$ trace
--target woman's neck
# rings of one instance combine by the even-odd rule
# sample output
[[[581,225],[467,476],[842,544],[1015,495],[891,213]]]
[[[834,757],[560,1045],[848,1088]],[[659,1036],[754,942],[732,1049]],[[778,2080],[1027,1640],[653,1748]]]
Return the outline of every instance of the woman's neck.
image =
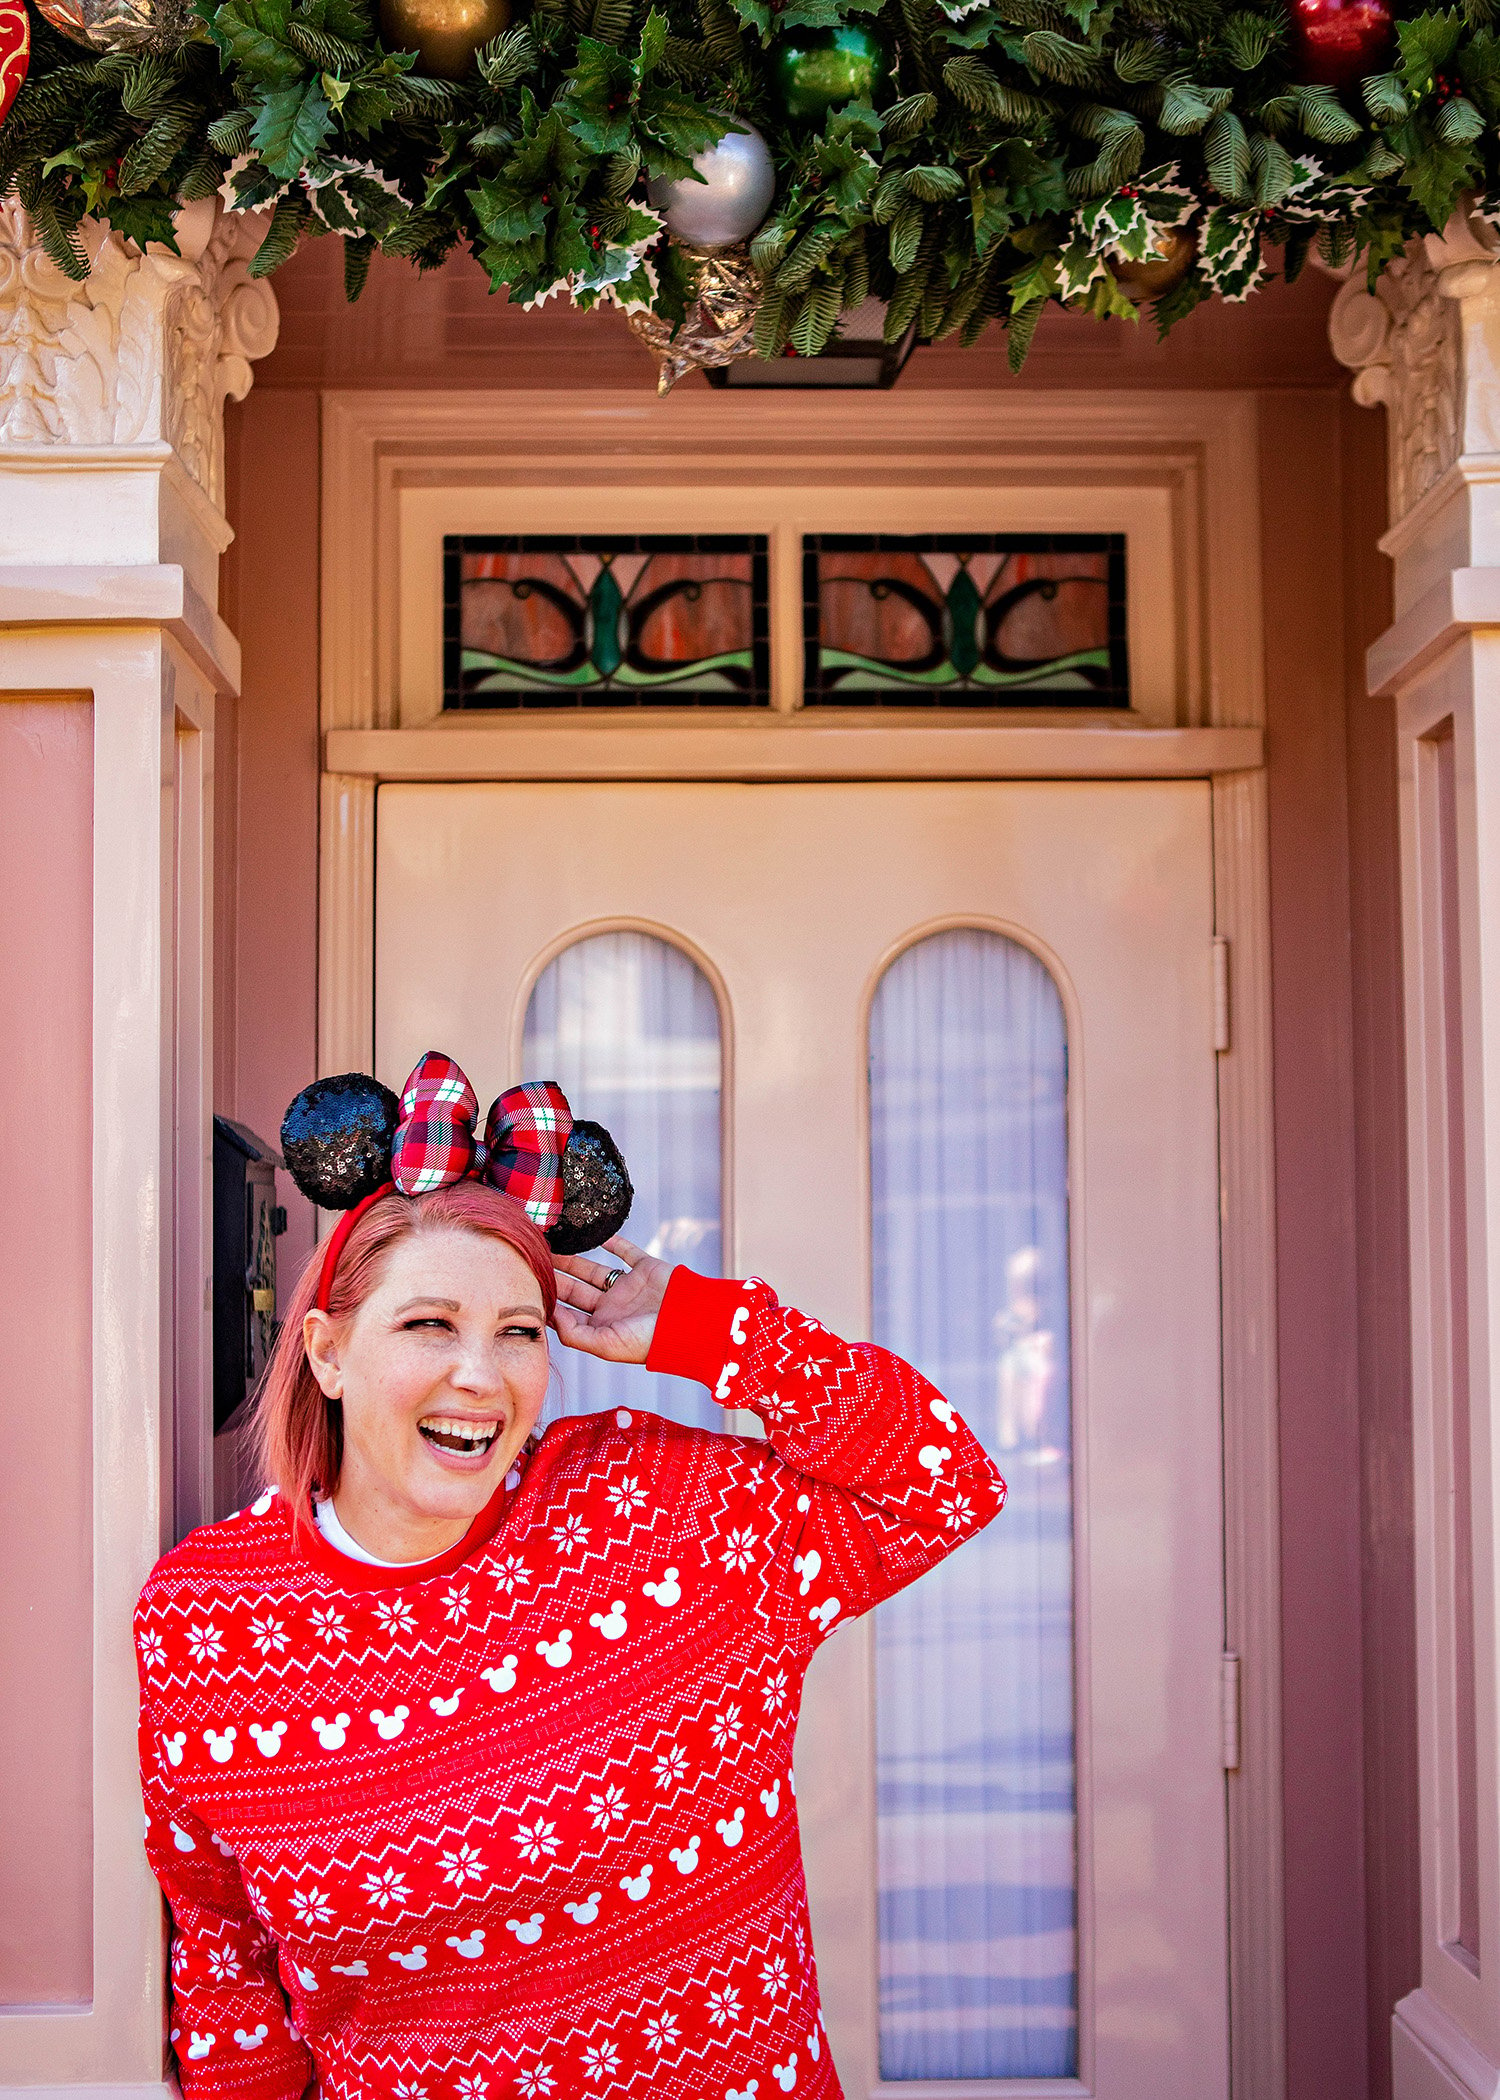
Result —
[[[401,1565],[435,1558],[459,1543],[473,1523],[473,1516],[434,1517],[392,1501],[374,1486],[362,1490],[362,1483],[344,1478],[331,1502],[341,1527],[356,1544],[380,1562]]]

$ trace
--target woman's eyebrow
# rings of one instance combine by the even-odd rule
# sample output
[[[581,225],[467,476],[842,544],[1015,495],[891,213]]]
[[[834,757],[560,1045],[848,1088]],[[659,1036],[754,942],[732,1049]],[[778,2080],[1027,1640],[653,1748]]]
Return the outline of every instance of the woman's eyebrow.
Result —
[[[440,1307],[447,1310],[456,1311],[460,1310],[460,1302],[449,1298],[433,1296],[419,1295],[405,1302],[396,1308],[397,1316],[419,1305]]]

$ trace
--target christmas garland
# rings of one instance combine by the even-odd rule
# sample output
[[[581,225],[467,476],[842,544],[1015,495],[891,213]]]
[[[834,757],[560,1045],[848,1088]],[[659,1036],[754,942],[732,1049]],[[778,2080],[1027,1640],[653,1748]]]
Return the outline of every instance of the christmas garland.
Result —
[[[1315,36],[1319,2],[1225,6],[1218,0],[534,0],[530,14],[480,45],[461,79],[432,78],[361,0],[208,0],[173,23],[161,0],[133,0],[134,48],[86,48],[51,27],[60,0],[43,0],[31,16],[31,68],[0,131],[0,191],[15,188],[54,264],[76,279],[89,268],[78,227],[90,215],[137,242],[173,242],[173,210],[219,192],[233,209],[272,208],[252,274],[272,272],[311,234],[341,238],[347,294],[357,297],[375,248],[432,268],[460,243],[525,306],[564,291],[583,308],[608,301],[680,324],[694,297],[696,258],[668,236],[647,184],[680,181],[736,118],[758,127],[775,163],[775,203],[749,245],[761,285],[753,342],[761,355],[818,353],[848,311],[871,295],[885,302],[887,340],[975,337],[998,320],[1017,368],[1049,300],[1102,315],[1133,314],[1147,295],[1163,330],[1211,294],[1243,300],[1277,267],[1294,277],[1314,244],[1332,265],[1362,255],[1372,278],[1414,235],[1440,230],[1465,191],[1500,225],[1500,48],[1493,0],[1391,19],[1382,0],[1322,0],[1345,39],[1331,54]],[[813,118],[787,86],[786,50],[843,24],[872,30],[887,83],[872,99],[831,104]]]

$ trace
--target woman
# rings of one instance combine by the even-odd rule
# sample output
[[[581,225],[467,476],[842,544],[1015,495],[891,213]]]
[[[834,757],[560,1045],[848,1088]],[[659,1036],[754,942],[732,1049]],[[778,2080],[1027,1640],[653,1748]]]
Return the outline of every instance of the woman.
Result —
[[[186,2099],[296,2100],[311,2085],[332,2100],[544,2100],[643,2092],[678,2100],[838,2094],[818,2009],[790,1760],[805,1665],[830,1631],[921,1574],[996,1514],[1005,1491],[986,1455],[945,1401],[908,1365],[782,1308],[764,1282],[705,1279],[611,1237],[612,1268],[568,1254],[569,1114],[555,1088],[521,1136],[498,1102],[480,1148],[471,1096],[430,1057],[412,1075],[398,1121],[331,1201],[364,1191],[298,1286],[262,1396],[262,1438],[274,1485],[246,1512],[193,1533],[154,1570],[137,1613],[148,1853],[174,1914],[172,2039]],[[572,1349],[703,1381],[722,1405],[755,1410],[766,1441],[695,1431],[626,1411],[536,1425],[549,1382],[548,1326]],[[295,1171],[295,1114],[282,1137]]]

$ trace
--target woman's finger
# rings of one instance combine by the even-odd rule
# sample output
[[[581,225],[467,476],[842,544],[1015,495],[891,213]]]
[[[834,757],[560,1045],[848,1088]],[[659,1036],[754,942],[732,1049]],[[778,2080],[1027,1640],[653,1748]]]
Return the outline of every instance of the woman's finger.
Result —
[[[557,1291],[559,1300],[586,1313],[592,1313],[600,1302],[604,1294],[596,1287],[581,1279],[560,1270],[556,1276]]]
[[[613,1266],[597,1263],[578,1256],[554,1256],[554,1268],[565,1268],[571,1273],[601,1290],[605,1289],[607,1278],[617,1273],[617,1265]]]
[[[616,1235],[604,1242],[606,1250],[624,1261],[632,1269],[640,1262],[649,1258],[645,1250],[621,1235]]]

